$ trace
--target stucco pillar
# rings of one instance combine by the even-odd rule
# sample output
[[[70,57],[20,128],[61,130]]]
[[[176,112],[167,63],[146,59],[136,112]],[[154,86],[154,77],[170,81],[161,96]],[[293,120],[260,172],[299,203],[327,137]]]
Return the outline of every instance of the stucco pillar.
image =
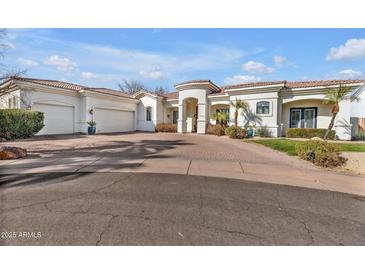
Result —
[[[181,102],[179,102],[178,111],[178,130],[177,128],[178,133],[185,133],[186,131],[186,126],[185,109],[185,105],[183,101]]]
[[[349,98],[345,99],[339,103],[340,110],[337,115],[335,122],[334,129],[335,129],[337,138],[341,140],[351,140],[351,136],[352,126],[350,119],[351,113],[351,102]]]
[[[197,129],[197,133],[200,134],[205,134],[206,130],[207,116],[207,112],[206,103],[199,103],[198,101],[198,106]]]

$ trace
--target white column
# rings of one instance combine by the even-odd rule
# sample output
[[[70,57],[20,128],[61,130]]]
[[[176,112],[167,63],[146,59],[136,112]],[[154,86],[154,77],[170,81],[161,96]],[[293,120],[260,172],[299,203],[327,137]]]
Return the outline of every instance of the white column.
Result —
[[[197,133],[200,134],[205,134],[206,130],[207,116],[206,118],[207,114],[206,104],[204,103],[198,103],[198,107],[197,128]]]
[[[340,109],[339,113],[337,115],[334,128],[336,132],[336,137],[341,140],[351,140],[351,137],[352,125],[350,121],[351,111],[351,103],[350,99],[346,99],[342,101],[341,101],[339,105]]]
[[[186,127],[185,110],[185,104],[183,100],[181,103],[179,101],[178,112],[179,112],[178,117],[178,133],[185,133],[186,131]]]

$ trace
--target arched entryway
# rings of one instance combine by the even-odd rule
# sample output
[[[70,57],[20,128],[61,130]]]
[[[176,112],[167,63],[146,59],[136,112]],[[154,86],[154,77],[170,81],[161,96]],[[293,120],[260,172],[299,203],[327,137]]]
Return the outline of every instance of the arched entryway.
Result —
[[[179,97],[179,109],[178,132],[181,133],[191,132],[195,132],[199,134],[205,134],[208,120],[207,95],[212,92],[216,92],[219,91],[219,87],[215,86],[211,81],[207,80],[200,80],[196,81],[185,82],[174,86],[179,92],[178,99]]]

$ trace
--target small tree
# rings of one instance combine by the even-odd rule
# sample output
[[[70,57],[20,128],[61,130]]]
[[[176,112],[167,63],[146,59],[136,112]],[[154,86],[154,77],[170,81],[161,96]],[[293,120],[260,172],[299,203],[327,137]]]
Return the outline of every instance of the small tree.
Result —
[[[240,109],[247,109],[249,108],[249,104],[245,101],[236,98],[236,100],[235,101],[231,101],[231,106],[235,109],[234,116],[234,123],[236,127],[238,123],[238,113]]]
[[[158,95],[164,95],[168,93],[167,89],[161,86],[159,86],[154,89],[154,93]]]
[[[212,119],[216,120],[218,124],[223,125],[221,126],[225,126],[227,123],[228,117],[227,113],[218,111],[212,115]]]
[[[132,81],[124,80],[122,85],[119,82],[118,86],[121,91],[131,94],[138,92],[143,89],[146,89],[143,83],[142,83],[138,81],[130,80]]]
[[[336,117],[340,110],[339,106],[340,102],[346,99],[346,95],[350,93],[352,88],[348,86],[346,86],[340,85],[339,87],[335,88],[331,88],[326,91],[325,101],[324,99],[323,103],[326,104],[331,105],[332,107],[331,111],[332,115],[332,117],[327,130],[324,136],[324,140],[326,140],[334,125],[334,124]],[[353,100],[359,100],[356,96],[350,99]]]

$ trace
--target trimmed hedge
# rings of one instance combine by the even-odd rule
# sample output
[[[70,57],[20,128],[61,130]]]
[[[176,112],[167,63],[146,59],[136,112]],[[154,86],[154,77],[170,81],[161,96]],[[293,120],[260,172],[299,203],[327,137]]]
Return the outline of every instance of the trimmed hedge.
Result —
[[[256,131],[256,135],[262,137],[272,137],[272,134],[270,129],[266,126],[263,126],[259,127]]]
[[[341,156],[340,151],[340,146],[337,144],[324,141],[314,140],[299,142],[295,145],[296,152],[300,158],[306,160],[310,161],[316,165],[324,167],[335,167],[343,165],[347,160],[347,159]]]
[[[223,126],[221,124],[211,125],[213,124],[208,124],[207,129],[207,134],[215,135],[220,136],[221,136],[225,135],[225,131]]]
[[[286,131],[286,137],[291,138],[307,138],[309,139],[315,137],[324,138],[325,132],[326,134],[327,129],[317,128],[288,128]],[[331,130],[328,136],[328,139],[335,139],[335,135],[336,135],[334,130]]]
[[[225,129],[225,134],[231,138],[238,139],[242,139],[248,136],[247,135],[246,129],[236,126],[230,126]]]
[[[28,138],[33,136],[41,130],[44,126],[44,114],[41,112],[27,110],[15,109],[2,109],[0,112],[0,138],[5,138],[3,139],[10,140]]]
[[[155,128],[155,131],[158,132],[173,132],[171,133],[177,132],[177,125],[175,124],[157,124]]]

